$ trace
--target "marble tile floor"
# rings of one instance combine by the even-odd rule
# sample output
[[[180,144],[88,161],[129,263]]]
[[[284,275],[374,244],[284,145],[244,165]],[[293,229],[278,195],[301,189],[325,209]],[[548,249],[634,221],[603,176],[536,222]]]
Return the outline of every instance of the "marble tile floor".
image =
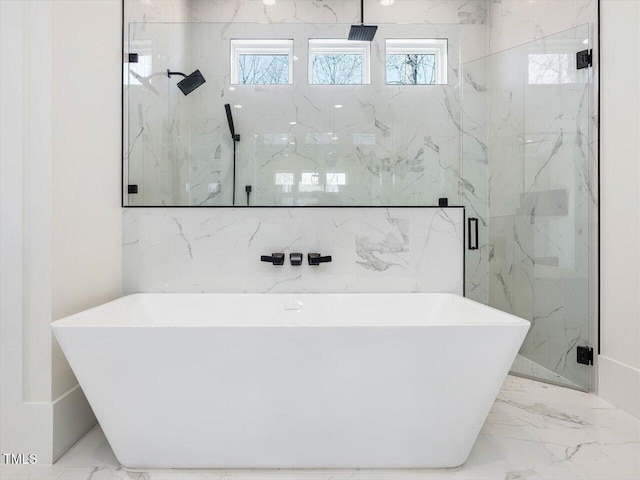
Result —
[[[467,462],[461,467],[453,469],[407,470],[171,470],[127,471],[119,466],[100,428],[94,428],[52,467],[43,465],[0,467],[0,480],[208,480],[218,479],[233,480],[437,480],[441,479],[472,480],[636,480],[640,479],[640,420],[612,406],[597,396],[516,377],[508,376]]]

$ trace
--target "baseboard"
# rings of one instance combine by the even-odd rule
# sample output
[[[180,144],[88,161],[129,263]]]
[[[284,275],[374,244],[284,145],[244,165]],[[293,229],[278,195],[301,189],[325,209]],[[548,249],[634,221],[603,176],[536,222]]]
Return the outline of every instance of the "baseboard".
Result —
[[[64,394],[53,402],[53,462],[57,461],[60,457],[91,429],[96,425],[97,421],[89,404],[79,385],[76,386]]]
[[[639,418],[640,418],[640,369],[621,363],[605,356],[600,355],[598,358],[598,395],[605,400],[617,407]]]

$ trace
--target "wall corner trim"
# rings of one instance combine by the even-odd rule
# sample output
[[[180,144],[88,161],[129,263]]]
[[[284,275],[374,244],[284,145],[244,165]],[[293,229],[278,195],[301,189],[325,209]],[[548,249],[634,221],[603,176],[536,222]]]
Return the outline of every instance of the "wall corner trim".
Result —
[[[617,361],[604,355],[598,355],[598,395],[602,398],[620,409],[625,411],[640,419],[640,369]]]
[[[53,461],[54,463],[98,423],[89,404],[80,386],[75,386],[53,401]]]

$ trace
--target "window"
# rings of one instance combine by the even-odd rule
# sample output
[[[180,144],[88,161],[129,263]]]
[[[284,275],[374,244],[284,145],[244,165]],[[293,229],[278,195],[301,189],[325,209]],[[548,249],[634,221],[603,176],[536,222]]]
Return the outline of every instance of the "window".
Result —
[[[357,85],[370,83],[370,42],[351,41],[342,39],[309,39],[309,57],[308,76],[310,84],[319,85]]]
[[[424,85],[447,84],[447,39],[386,39],[386,83],[400,85]]]
[[[248,39],[231,40],[231,83],[242,85],[286,85],[292,83],[293,75],[292,61],[293,57],[293,40],[284,40],[276,39],[270,40]]]

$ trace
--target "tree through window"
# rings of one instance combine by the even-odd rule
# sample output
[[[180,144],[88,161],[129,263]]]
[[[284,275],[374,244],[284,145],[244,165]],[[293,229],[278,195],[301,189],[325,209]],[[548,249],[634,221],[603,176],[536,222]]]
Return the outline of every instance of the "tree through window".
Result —
[[[287,55],[270,55],[240,54],[239,60],[238,84],[249,85],[280,85],[289,83],[289,61]]]
[[[431,85],[436,83],[436,62],[435,55],[427,54],[411,54],[393,54],[387,55],[386,63],[387,75],[387,84]]]
[[[369,84],[370,42],[358,42],[339,39],[330,39],[326,40],[312,39],[309,42],[309,83],[316,85],[348,85]]]
[[[386,83],[398,85],[424,85],[447,84],[447,39],[386,39]]]
[[[293,41],[277,39],[270,40],[252,39],[231,40],[231,83],[241,85],[286,85],[292,83],[293,69],[292,63],[293,51]]]

